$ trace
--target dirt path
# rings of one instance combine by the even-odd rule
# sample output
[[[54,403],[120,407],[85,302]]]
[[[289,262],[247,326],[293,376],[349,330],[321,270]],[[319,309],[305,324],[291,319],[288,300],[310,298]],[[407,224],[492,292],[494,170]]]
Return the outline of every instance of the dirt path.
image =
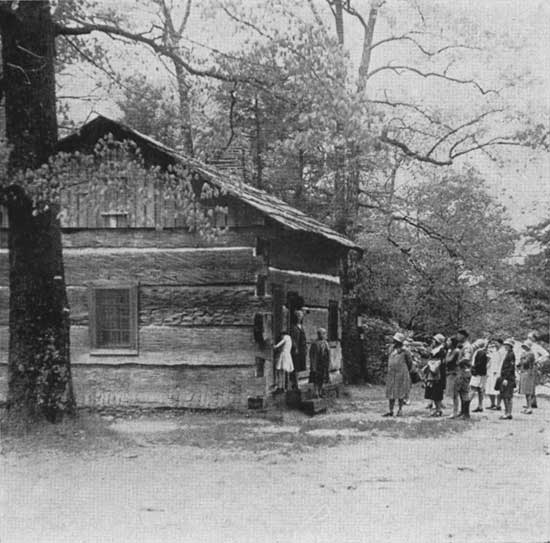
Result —
[[[23,443],[10,442],[3,452],[0,473],[1,542],[189,542],[208,541],[241,542],[302,542],[427,541],[539,542],[550,541],[550,449],[550,402],[543,400],[535,415],[517,415],[513,421],[499,421],[497,413],[487,412],[471,424],[426,419],[422,400],[415,400],[402,421],[380,421],[379,414],[383,407],[379,389],[353,391],[353,397],[327,416],[310,419],[291,413],[278,420],[193,415],[104,420],[108,430],[100,448],[87,448],[89,427],[73,432],[72,441],[81,438],[84,448],[36,447],[22,450]]]

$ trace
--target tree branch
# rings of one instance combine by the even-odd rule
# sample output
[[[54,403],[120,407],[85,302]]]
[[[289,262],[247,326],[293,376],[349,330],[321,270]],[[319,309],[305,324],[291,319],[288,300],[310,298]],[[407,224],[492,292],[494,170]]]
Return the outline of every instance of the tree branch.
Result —
[[[89,34],[93,32],[101,32],[108,35],[119,36],[131,41],[141,43],[148,46],[156,53],[169,58],[176,64],[182,67],[191,75],[202,77],[208,77],[222,81],[229,82],[234,82],[236,81],[245,82],[240,78],[221,73],[213,69],[200,69],[193,66],[181,58],[172,48],[162,45],[153,39],[145,36],[144,33],[135,33],[110,25],[100,24],[80,23],[80,27],[68,27],[56,24],[56,34],[63,36],[75,36]]]
[[[391,71],[401,76],[403,72],[410,72],[424,78],[428,78],[432,77],[441,79],[460,84],[471,85],[475,87],[480,93],[484,95],[492,93],[498,94],[498,91],[491,89],[484,89],[478,82],[473,79],[466,80],[449,76],[445,73],[431,72],[423,72],[419,69],[408,66],[400,65],[392,66],[394,65],[385,65],[373,70],[367,75],[367,79],[369,79],[375,75],[383,71]]]

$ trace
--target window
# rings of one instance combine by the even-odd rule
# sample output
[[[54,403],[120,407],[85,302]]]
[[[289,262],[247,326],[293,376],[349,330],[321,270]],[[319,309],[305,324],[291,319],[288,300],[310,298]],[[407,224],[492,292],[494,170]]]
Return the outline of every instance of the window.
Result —
[[[333,301],[329,301],[328,320],[328,327],[327,325],[328,333],[328,341],[338,341],[339,337],[339,308],[338,301]]]
[[[91,286],[90,291],[90,330],[92,353],[101,354],[115,354],[120,350],[122,355],[134,351],[137,355],[137,287],[121,285],[107,286]]]
[[[116,212],[105,212],[101,213],[103,220],[103,226],[107,228],[128,228],[128,213],[124,211],[118,211]]]

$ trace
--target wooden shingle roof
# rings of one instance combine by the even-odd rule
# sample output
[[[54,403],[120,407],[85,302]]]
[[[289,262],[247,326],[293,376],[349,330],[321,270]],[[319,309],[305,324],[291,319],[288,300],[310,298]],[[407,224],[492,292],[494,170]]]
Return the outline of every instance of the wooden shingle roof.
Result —
[[[118,140],[130,139],[136,143],[145,159],[155,163],[177,163],[185,165],[205,181],[257,210],[287,229],[322,237],[348,249],[361,249],[354,242],[278,198],[250,185],[246,184],[227,173],[218,170],[195,159],[189,158],[142,133],[117,121],[99,115],[84,125],[76,132],[58,141],[57,150],[69,152],[86,148],[92,148],[99,139],[110,133]]]

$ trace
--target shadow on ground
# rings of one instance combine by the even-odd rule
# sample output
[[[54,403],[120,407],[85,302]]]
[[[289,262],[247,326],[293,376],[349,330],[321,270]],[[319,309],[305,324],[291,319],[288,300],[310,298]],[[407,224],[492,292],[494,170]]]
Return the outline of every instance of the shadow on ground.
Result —
[[[56,450],[77,454],[87,454],[128,451],[134,448],[175,445],[232,451],[294,453],[318,447],[331,447],[345,442],[367,440],[380,436],[395,438],[437,438],[469,429],[473,423],[430,417],[420,389],[414,390],[403,417],[390,419],[380,418],[386,408],[383,387],[366,386],[362,387],[348,387],[344,396],[331,406],[328,413],[310,418],[299,411],[283,410],[269,410],[265,412],[210,412],[131,410],[112,410],[99,413],[81,410],[77,418],[57,425],[35,426],[19,432],[3,432],[3,448],[22,454],[35,450]]]

